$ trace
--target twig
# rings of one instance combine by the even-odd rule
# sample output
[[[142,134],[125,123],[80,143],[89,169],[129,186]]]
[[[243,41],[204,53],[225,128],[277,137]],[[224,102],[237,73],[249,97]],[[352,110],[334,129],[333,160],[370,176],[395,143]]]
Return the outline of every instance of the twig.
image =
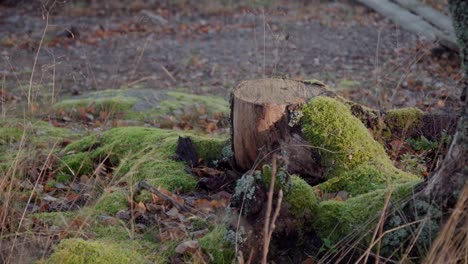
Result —
[[[177,82],[177,80],[175,78],[164,65],[160,65],[162,69],[170,78],[173,82]]]
[[[277,155],[275,154],[273,155],[272,164],[271,181],[269,190],[268,195],[267,209],[265,219],[264,229],[263,236],[264,241],[263,248],[263,253],[262,264],[267,264],[267,257],[269,249],[269,245],[271,241],[271,237],[274,230],[276,226],[275,223],[277,218],[279,214],[281,204],[283,196],[282,190],[279,191],[278,198],[277,206],[272,219],[270,223],[270,219],[272,208],[275,180],[277,172]]]
[[[195,209],[191,207],[182,204],[178,202],[169,196],[160,191],[145,181],[142,181],[138,183],[135,193],[139,193],[143,189],[144,189],[152,193],[157,195],[170,203],[175,207],[181,211],[184,211],[189,212],[194,214],[200,212]]]

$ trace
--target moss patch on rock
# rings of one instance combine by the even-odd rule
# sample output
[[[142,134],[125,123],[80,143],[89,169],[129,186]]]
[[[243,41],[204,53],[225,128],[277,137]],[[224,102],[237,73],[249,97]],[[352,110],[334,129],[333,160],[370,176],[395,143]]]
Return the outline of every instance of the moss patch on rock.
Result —
[[[88,241],[81,239],[64,239],[59,245],[51,256],[45,263],[81,264],[94,263],[110,264],[145,263],[142,256],[138,252],[119,245],[114,244],[110,241]]]
[[[120,119],[124,120],[145,121],[157,122],[166,116],[180,116],[192,112],[199,112],[198,115],[212,115],[219,112],[227,114],[229,111],[229,103],[224,99],[219,97],[196,95],[184,92],[170,91],[159,91],[147,89],[123,89],[121,90],[108,90],[90,93],[90,94],[76,98],[62,101],[54,105],[53,109],[58,112],[73,118],[90,118],[99,120]]]
[[[399,170],[393,166],[382,145],[376,142],[365,126],[351,112],[347,106],[335,99],[327,97],[316,97],[303,107],[302,127],[304,135],[311,145],[318,148],[322,163],[328,170],[325,176],[330,180],[318,186],[322,191],[329,192],[345,191],[353,195],[357,195],[380,188],[384,188],[388,184],[403,182],[417,178],[417,177]]]

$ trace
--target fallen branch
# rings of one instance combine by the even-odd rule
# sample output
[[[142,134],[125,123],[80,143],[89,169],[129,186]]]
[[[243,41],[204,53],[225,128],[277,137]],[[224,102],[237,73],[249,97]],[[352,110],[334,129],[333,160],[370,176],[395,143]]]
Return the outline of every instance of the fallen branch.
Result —
[[[180,203],[169,196],[160,191],[145,181],[140,181],[142,182],[139,182],[135,191],[136,194],[140,193],[142,189],[144,189],[150,192],[167,201],[172,205],[178,209],[178,210],[188,212],[195,214],[196,213],[200,213],[200,212],[193,208],[186,205]]]

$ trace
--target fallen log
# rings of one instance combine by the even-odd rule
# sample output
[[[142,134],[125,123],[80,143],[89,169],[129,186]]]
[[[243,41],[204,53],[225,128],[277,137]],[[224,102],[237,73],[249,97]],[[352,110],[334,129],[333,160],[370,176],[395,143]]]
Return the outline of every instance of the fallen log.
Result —
[[[455,39],[455,34],[452,22],[450,17],[421,2],[417,0],[393,0],[401,6],[420,16],[433,25],[444,32],[447,33]]]
[[[429,40],[429,41],[438,42],[443,46],[455,51],[458,51],[458,46],[454,35],[450,33],[449,34],[442,31],[433,26],[422,18],[414,14],[398,5],[387,0],[356,0],[359,2],[369,7],[384,16],[389,18],[406,30],[423,36]]]

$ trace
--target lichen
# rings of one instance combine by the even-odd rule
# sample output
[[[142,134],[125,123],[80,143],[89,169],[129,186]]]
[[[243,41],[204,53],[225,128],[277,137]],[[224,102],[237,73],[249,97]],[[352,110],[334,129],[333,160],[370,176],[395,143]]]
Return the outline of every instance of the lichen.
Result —
[[[145,263],[142,256],[136,251],[117,245],[110,241],[89,241],[81,239],[64,239],[59,245],[51,256],[46,262],[47,263],[80,264],[95,263],[107,264],[128,263]]]
[[[288,192],[291,188],[292,184],[291,177],[287,170],[287,168],[283,167],[278,167],[276,173],[275,188],[275,192],[278,192],[280,188],[281,190],[282,188],[283,192]],[[272,169],[270,165],[266,164],[262,166],[261,176],[264,183],[266,187],[270,186],[271,183]]]

